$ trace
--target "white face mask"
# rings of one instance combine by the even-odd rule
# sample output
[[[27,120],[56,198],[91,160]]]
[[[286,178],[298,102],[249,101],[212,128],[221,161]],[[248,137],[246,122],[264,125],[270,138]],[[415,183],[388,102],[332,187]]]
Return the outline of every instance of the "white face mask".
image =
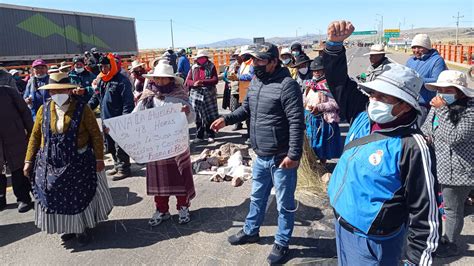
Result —
[[[52,100],[59,106],[61,106],[65,104],[68,100],[69,99],[69,95],[67,94],[55,94],[51,96]]]
[[[282,62],[284,65],[288,65],[291,61],[291,58],[287,58],[287,59],[282,60]]]
[[[306,75],[308,72],[308,67],[304,67],[306,68],[301,68],[298,70],[300,74],[301,73],[302,75]]]
[[[83,72],[84,70],[84,68],[75,68],[75,72],[79,74]]]
[[[401,102],[399,102],[395,104],[389,104],[378,101],[372,101],[372,99],[369,103],[368,110],[367,109],[368,113],[370,119],[375,122],[379,124],[383,124],[388,123],[393,121],[398,117],[392,115],[392,111],[394,106],[398,105]]]
[[[46,77],[47,75],[48,74],[44,74],[42,75],[35,75],[36,78],[42,79]]]

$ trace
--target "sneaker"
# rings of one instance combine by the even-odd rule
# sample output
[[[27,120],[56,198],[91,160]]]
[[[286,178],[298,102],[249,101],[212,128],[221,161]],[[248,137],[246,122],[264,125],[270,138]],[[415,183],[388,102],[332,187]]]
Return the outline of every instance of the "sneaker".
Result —
[[[208,138],[208,143],[214,143],[215,141],[215,139],[211,137]]]
[[[280,245],[275,243],[273,246],[272,250],[267,258],[267,262],[272,265],[276,264],[280,264],[284,263],[288,256],[289,252],[289,248],[287,247],[280,246]]]
[[[67,233],[69,234],[63,234],[61,235],[61,239],[63,242],[67,242],[67,241],[71,240],[76,237],[76,234],[72,233]]]
[[[157,226],[163,222],[164,221],[170,219],[170,217],[171,217],[169,212],[163,213],[156,211],[152,217],[149,221],[148,224],[153,227],[156,226]]]
[[[118,173],[118,170],[114,168],[113,169],[107,170],[106,173],[107,175],[112,176]]]
[[[254,235],[246,235],[243,230],[242,228],[238,233],[235,234],[228,237],[228,242],[232,245],[239,245],[251,243],[255,243],[259,241],[260,239],[260,237],[258,233]]]
[[[246,145],[251,145],[251,141],[250,138],[247,138],[247,140],[245,142]]]
[[[204,139],[198,138],[196,138],[193,140],[192,141],[193,144],[197,144],[205,142]]]
[[[435,256],[439,258],[445,258],[458,256],[460,253],[456,244],[454,243],[446,242],[448,243],[440,243],[436,251],[435,252]]]
[[[79,234],[76,235],[77,239],[77,241],[79,244],[79,246],[83,247],[89,244],[91,240],[91,236],[87,229],[83,233]]]
[[[114,175],[112,177],[112,181],[117,181],[122,180],[126,178],[131,176],[131,173],[128,171],[119,171]]]
[[[31,200],[30,202],[23,202],[19,201],[18,204],[18,212],[20,213],[24,213],[30,210],[31,208],[32,210],[32,204]]]
[[[179,213],[179,218],[178,223],[181,224],[185,224],[190,222],[190,217],[189,208],[184,206],[180,208]]]

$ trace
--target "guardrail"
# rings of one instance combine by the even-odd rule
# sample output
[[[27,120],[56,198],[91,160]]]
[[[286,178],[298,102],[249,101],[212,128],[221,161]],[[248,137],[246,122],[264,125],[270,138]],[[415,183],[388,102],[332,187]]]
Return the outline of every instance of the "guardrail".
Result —
[[[445,60],[463,64],[474,65],[474,45],[449,45],[437,44],[432,46],[435,48]]]

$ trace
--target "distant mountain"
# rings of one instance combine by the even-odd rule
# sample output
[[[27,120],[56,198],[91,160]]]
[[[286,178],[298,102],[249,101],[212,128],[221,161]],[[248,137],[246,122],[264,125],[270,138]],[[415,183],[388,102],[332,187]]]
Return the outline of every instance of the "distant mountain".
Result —
[[[432,41],[442,41],[444,42],[454,40],[455,32],[455,28],[449,27],[439,27],[437,28],[416,28],[412,30],[401,30],[401,37],[409,37],[409,38],[418,33],[427,33],[431,37]],[[309,34],[296,37],[276,37],[266,38],[266,41],[274,43],[274,44],[287,46],[294,41],[298,41],[304,44],[312,44],[314,41],[322,39],[322,40],[326,39],[326,35]],[[235,38],[220,41],[208,44],[196,45],[200,48],[218,48],[233,47],[251,44],[253,40],[245,38]],[[474,34],[474,28],[459,28],[459,39],[471,39]],[[351,36],[352,40],[374,39],[375,35],[370,36]]]

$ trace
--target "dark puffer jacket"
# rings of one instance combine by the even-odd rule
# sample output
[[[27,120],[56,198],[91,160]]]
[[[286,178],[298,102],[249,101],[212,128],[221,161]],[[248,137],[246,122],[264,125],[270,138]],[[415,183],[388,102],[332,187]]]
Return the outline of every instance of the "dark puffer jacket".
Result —
[[[302,155],[302,149],[305,126],[304,119],[304,110],[302,96],[300,87],[296,81],[292,79],[287,68],[278,67],[268,80],[264,82],[255,77],[251,82],[250,86],[242,106],[230,114],[224,117],[226,125],[234,124],[250,118],[250,136],[252,147],[258,156],[275,156],[278,162],[286,156],[293,160],[299,160]]]
[[[106,82],[102,80],[99,81],[97,86],[99,91],[95,93],[89,101],[88,105],[93,109],[100,105],[101,113],[101,117],[103,120],[114,117],[120,116],[124,114],[128,114],[132,112],[134,108],[134,100],[130,82],[128,78],[119,73],[117,73],[110,81]]]

